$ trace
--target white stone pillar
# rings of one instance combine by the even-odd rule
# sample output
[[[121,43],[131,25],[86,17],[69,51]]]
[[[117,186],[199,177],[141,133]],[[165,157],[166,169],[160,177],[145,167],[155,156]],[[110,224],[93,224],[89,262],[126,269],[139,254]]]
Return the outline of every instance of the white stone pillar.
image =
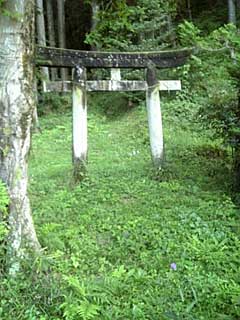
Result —
[[[73,161],[74,169],[74,178],[75,182],[80,181],[84,176],[86,172],[87,153],[88,149],[87,136],[87,102],[86,79],[86,68],[82,67],[78,67],[74,70],[73,77],[72,102],[73,111],[72,140]]]
[[[121,69],[117,68],[112,68],[111,71],[111,80],[120,81],[121,81]]]
[[[147,83],[148,85],[146,93],[147,110],[148,116],[149,133],[152,159],[154,164],[157,168],[161,168],[163,164],[164,154],[163,128],[162,123],[162,119],[160,101],[159,88],[159,84],[156,77],[156,72],[154,67],[150,66],[147,70]]]

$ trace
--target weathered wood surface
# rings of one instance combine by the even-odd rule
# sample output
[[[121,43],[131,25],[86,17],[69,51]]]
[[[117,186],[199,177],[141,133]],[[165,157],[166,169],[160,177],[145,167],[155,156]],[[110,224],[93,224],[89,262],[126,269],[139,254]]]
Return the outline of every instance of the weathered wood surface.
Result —
[[[147,91],[148,86],[146,81],[136,81],[124,80],[120,81],[112,80],[98,80],[94,81],[86,81],[86,90],[91,92],[92,91],[118,91],[122,92],[129,91]],[[72,81],[56,81],[54,82],[50,82],[46,84],[48,92],[70,92],[72,89]],[[177,80],[168,80],[164,81],[158,81],[158,90],[163,91],[176,91],[181,90],[181,81]]]
[[[105,52],[83,51],[79,51],[59,48],[43,47],[39,46],[36,50],[36,65],[52,67],[62,67],[73,68],[77,66],[81,66],[93,68],[147,68],[150,62],[158,68],[168,68],[177,67],[183,65],[191,55],[191,50],[189,49],[174,50],[170,51],[148,52]]]

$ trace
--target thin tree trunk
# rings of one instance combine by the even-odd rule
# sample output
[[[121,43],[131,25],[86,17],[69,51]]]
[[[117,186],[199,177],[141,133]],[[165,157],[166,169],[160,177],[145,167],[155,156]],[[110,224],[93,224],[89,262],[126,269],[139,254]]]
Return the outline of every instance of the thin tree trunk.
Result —
[[[36,4],[37,6],[36,11],[36,16],[37,34],[37,43],[41,46],[46,46],[46,34],[44,17],[43,4],[43,0],[36,0]],[[43,80],[43,90],[45,87],[44,83],[49,80],[49,74],[48,69],[47,67],[43,67],[41,68],[43,75],[44,79]]]
[[[228,0],[228,22],[234,24],[236,24],[236,5],[234,0]]]
[[[0,16],[0,62],[0,103],[0,177],[7,185],[10,198],[9,215],[9,226],[10,230],[8,238],[8,254],[11,274],[15,274],[19,268],[19,259],[25,255],[28,248],[38,251],[40,247],[35,231],[32,219],[31,212],[27,190],[28,183],[27,166],[27,161],[30,145],[30,132],[34,107],[34,100],[33,87],[34,81],[32,59],[33,53],[34,33],[34,2],[31,0],[8,0],[5,8],[11,12],[17,12],[20,18],[16,19],[5,16]]]
[[[91,23],[91,32],[95,30],[97,26],[98,22],[98,15],[100,8],[99,3],[98,5],[97,0],[92,0],[91,3],[92,10]],[[93,77],[96,77],[94,78],[99,79],[99,76],[92,68],[91,72]],[[97,45],[95,44],[96,45],[91,45],[91,50],[93,51],[97,51],[98,49]]]
[[[65,23],[65,15],[64,0],[57,0],[58,10],[58,35],[59,47],[62,48],[66,48],[66,42]],[[61,77],[63,81],[67,79],[67,73],[66,69],[61,68]]]
[[[187,6],[188,16],[190,21],[193,21],[192,13],[191,4],[191,0],[187,0],[186,4]]]
[[[47,2],[46,0],[47,18],[48,36],[49,41],[49,45],[52,47],[56,47],[56,37],[54,25],[54,21],[53,10],[52,1],[48,0]],[[53,81],[57,79],[57,69],[55,68],[51,68],[51,73],[52,79]]]
[[[92,5],[91,3],[92,7],[92,30],[95,30],[96,27],[98,22],[98,13],[100,8],[99,5],[96,0],[92,0]]]
[[[169,13],[167,17],[168,28],[169,36],[171,43],[173,47],[176,47],[176,35],[173,24],[172,19],[171,13]]]

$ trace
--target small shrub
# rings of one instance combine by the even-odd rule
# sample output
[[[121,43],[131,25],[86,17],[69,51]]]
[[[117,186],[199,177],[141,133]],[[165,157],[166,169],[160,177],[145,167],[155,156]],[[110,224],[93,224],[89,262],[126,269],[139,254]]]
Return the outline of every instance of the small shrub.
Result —
[[[51,112],[58,112],[62,113],[66,111],[71,105],[71,101],[70,103],[71,98],[70,95],[65,95],[67,94],[62,95],[55,93],[43,93],[39,98],[38,111],[39,115],[45,115]]]

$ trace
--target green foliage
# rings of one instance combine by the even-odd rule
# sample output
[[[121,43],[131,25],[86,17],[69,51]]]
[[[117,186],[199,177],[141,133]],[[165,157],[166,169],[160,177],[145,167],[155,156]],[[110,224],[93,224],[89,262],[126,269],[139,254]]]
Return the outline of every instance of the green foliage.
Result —
[[[94,111],[96,111],[102,114],[102,115],[112,119],[116,119],[123,115],[127,112],[132,110],[135,107],[143,100],[144,94],[134,93],[105,93],[107,94],[99,93],[94,93],[90,98],[90,102],[96,105]]]
[[[62,303],[61,307],[64,311],[63,315],[66,320],[73,320],[77,319],[90,320],[96,318],[99,314],[100,306],[97,305],[88,301],[89,297],[88,296],[87,289],[84,284],[79,282],[77,278],[70,276],[65,279],[69,287],[70,291],[67,296],[66,295],[64,300],[66,300]]]
[[[9,202],[9,198],[7,193],[6,186],[0,181],[0,216],[1,220],[0,225],[0,242],[2,242],[6,235],[7,231],[6,224],[6,220],[5,222],[8,212],[8,210],[7,210]]]
[[[45,320],[76,319],[219,319],[226,317],[235,320],[240,316],[238,307],[239,287],[238,275],[239,249],[239,231],[238,211],[229,196],[231,158],[218,142],[211,142],[212,131],[201,131],[196,116],[197,108],[193,102],[173,101],[168,104],[164,98],[162,105],[164,121],[167,162],[165,168],[159,172],[153,171],[150,157],[145,108],[140,106],[110,121],[101,113],[98,98],[91,100],[89,118],[89,149],[88,177],[77,186],[71,184],[72,169],[71,162],[71,115],[55,113],[42,118],[42,133],[34,135],[30,165],[30,192],[36,226],[40,241],[45,250],[45,255],[27,263],[18,279],[0,279],[0,303],[1,317],[5,320],[10,320],[20,315],[22,320],[37,319]],[[176,264],[177,270],[171,268],[172,263]]]
[[[157,0],[153,1],[142,0],[138,0],[137,5],[141,11],[135,13],[134,22],[133,26],[135,31],[136,37],[134,44],[135,50],[158,50],[170,47],[174,45],[175,39],[175,32],[174,27],[173,20],[176,14],[176,5],[175,1],[161,1]]]
[[[51,112],[65,112],[69,110],[69,103],[71,98],[70,96],[65,94],[61,95],[54,93],[42,93],[40,97],[39,98],[38,112],[40,116],[43,115],[49,114]]]
[[[95,29],[88,34],[86,38],[86,43],[93,45],[99,49],[103,48],[105,49],[130,51],[137,50],[155,50],[173,45],[174,39],[174,29],[170,19],[176,15],[176,6],[174,1],[161,1],[157,0],[151,1],[141,0],[137,0],[134,6],[127,5],[126,0],[108,2],[105,6],[104,4],[98,14],[98,23]]]
[[[110,49],[115,48],[116,50],[120,50],[126,48],[129,44],[132,34],[134,31],[132,27],[132,21],[131,16],[134,10],[128,7],[125,0],[119,1],[114,1],[105,5],[98,13],[98,18],[99,22],[96,29],[91,32],[86,38],[86,43],[93,45],[97,48],[101,48]]]
[[[6,187],[0,179],[0,211],[2,216],[5,217],[7,214],[7,208],[9,201],[8,195],[7,192]]]
[[[201,39],[200,36],[201,33],[199,29],[193,23],[188,21],[185,21],[179,25],[178,28],[178,32],[179,40],[182,46],[187,47],[195,46],[200,40]]]
[[[196,47],[196,55],[193,55],[189,63],[182,68],[180,75],[184,81],[185,87],[184,91],[180,93],[180,97],[191,102],[196,101],[199,105],[199,114],[198,118],[201,122],[204,128],[211,128],[213,138],[220,137],[226,145],[232,146],[234,160],[233,163],[233,189],[238,192],[240,188],[239,180],[240,174],[240,133],[239,129],[240,121],[239,89],[240,79],[239,71],[240,57],[240,49],[239,32],[235,25],[230,24],[225,25],[217,29],[206,35],[203,34],[197,26],[189,22],[185,22],[179,26],[179,38],[182,45]]]
[[[4,11],[3,12],[4,8],[4,4],[6,3],[6,0],[0,0],[0,11],[1,15]]]
[[[207,36],[201,36],[200,30],[191,23],[186,22],[179,26],[179,37],[183,45],[194,45],[199,48],[201,53],[197,57],[193,56],[188,67],[187,77],[189,86],[191,85],[193,93],[201,103],[200,114],[204,125],[209,126],[221,137],[227,142],[234,146],[239,143],[239,103],[238,99],[239,91],[238,85],[239,81],[238,76],[233,77],[232,74],[237,74],[233,71],[239,68],[239,56],[240,44],[238,32],[235,26],[230,24],[220,28],[214,31]]]
[[[129,108],[127,97],[96,95],[90,99],[89,128],[89,157],[87,178],[75,187],[72,183],[71,144],[71,123],[70,98],[44,95],[40,111],[47,116],[41,117],[42,131],[34,136],[30,164],[30,192],[37,232],[45,254],[34,261],[27,261],[22,272],[17,279],[0,278],[0,319],[46,320],[135,319],[165,319],[192,320],[223,319],[236,320],[240,318],[239,298],[240,294],[239,277],[240,242],[239,211],[231,199],[231,173],[232,159],[228,148],[224,148],[222,140],[212,139],[217,136],[229,141],[237,137],[238,115],[236,111],[238,73],[229,54],[230,49],[234,49],[237,61],[239,40],[234,26],[226,26],[204,36],[199,28],[186,21],[179,29],[179,40],[183,46],[195,46],[201,49],[182,69],[171,71],[172,77],[182,76],[184,90],[172,101],[164,95],[162,102],[166,158],[166,166],[157,172],[152,168],[145,108],[142,103],[138,108]],[[138,1],[139,7],[128,7],[124,1],[107,1],[103,18],[96,33],[89,35],[89,40],[99,47],[121,49],[136,46],[150,48],[164,45],[165,41],[149,36],[149,18],[151,14],[158,28],[163,11],[175,14],[174,3],[158,1],[156,12],[152,1]],[[145,29],[146,33],[146,43],[138,37]],[[205,130],[199,125],[200,120],[208,124]],[[106,115],[114,115],[110,122]]]
[[[6,5],[7,0],[0,0],[0,15],[6,16],[11,18],[12,19],[18,20],[20,17],[19,13],[15,12],[12,12],[6,9],[5,5]]]
[[[237,88],[232,81],[225,77],[227,73],[219,68],[215,79],[211,78],[206,89],[207,99],[208,97],[207,103],[200,110],[202,119],[205,124],[209,124],[213,129],[214,127],[216,133],[223,137],[225,141],[229,143],[234,147],[236,143],[239,143],[238,139],[239,133],[238,134],[239,122],[239,114],[238,97]],[[222,74],[222,77],[219,76]]]

